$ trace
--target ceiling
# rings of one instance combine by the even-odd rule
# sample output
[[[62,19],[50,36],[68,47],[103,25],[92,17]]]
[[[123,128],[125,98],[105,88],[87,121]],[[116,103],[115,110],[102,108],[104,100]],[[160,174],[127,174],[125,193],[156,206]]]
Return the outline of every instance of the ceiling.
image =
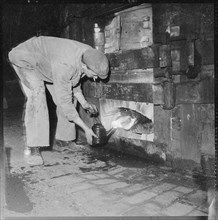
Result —
[[[138,3],[93,3],[89,4],[70,4],[67,6],[71,9],[70,11],[70,15],[68,16],[77,17],[86,17],[95,18],[107,16],[111,15],[117,12],[140,4]]]

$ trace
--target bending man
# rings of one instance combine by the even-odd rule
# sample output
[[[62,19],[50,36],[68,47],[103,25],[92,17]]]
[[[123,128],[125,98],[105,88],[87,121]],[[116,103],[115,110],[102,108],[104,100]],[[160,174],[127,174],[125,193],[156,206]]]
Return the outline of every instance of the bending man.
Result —
[[[72,40],[53,37],[41,36],[32,38],[12,49],[9,53],[9,59],[20,80],[23,91],[27,98],[24,121],[26,130],[26,145],[24,151],[24,155],[27,163],[33,165],[40,165],[44,163],[40,153],[39,148],[49,146],[49,119],[45,91],[45,85],[50,92],[57,107],[57,117],[58,119],[56,133],[56,140],[63,143],[75,140],[76,136],[75,127],[75,123],[84,130],[88,144],[91,144],[92,136],[95,136],[91,128],[89,128],[79,116],[75,106],[77,99],[83,108],[92,112],[97,112],[96,106],[87,102],[82,93],[80,85],[80,80],[84,75],[95,80],[98,76],[103,79],[108,76],[109,67],[107,58],[104,54],[88,45]]]

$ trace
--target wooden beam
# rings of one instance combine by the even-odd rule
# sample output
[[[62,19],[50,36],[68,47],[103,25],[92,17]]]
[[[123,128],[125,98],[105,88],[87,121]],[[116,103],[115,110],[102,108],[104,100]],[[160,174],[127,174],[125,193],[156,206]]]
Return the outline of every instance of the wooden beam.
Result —
[[[153,93],[151,84],[147,84],[131,83],[126,84],[114,83],[110,83],[112,84],[107,84],[103,85],[103,93],[105,98],[115,99],[122,100],[130,101],[143,102],[153,103]]]
[[[152,85],[149,83],[130,83],[126,84],[122,83],[109,83],[105,84],[101,83],[93,83],[89,81],[90,82],[86,81],[88,82],[84,83],[83,90],[85,96],[87,97],[104,98],[120,100],[131,101],[142,102],[153,103],[153,92]]]
[[[127,70],[123,70],[125,71],[119,70],[113,70],[109,78],[109,83],[152,83],[153,81],[153,68],[149,68],[151,69],[141,70],[143,69]]]
[[[150,68],[159,67],[158,47],[159,46],[155,45],[153,46],[140,49],[115,52],[115,53],[106,54],[110,62],[111,69],[114,70],[122,70],[145,69]]]

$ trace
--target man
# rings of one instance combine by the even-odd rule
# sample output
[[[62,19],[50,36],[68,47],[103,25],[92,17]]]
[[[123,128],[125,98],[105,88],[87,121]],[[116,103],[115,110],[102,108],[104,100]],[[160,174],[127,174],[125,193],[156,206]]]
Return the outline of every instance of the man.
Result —
[[[72,40],[53,37],[41,36],[32,38],[12,49],[9,53],[9,59],[20,80],[21,86],[27,99],[24,120],[26,131],[26,146],[24,150],[24,157],[27,163],[31,165],[39,165],[43,164],[43,160],[39,150],[40,147],[45,147],[49,146],[49,122],[48,111],[45,92],[45,86],[47,87],[57,107],[57,117],[58,119],[56,133],[56,140],[63,143],[75,140],[76,136],[75,129],[75,123],[84,130],[88,144],[92,143],[92,136],[96,136],[91,129],[84,122],[80,117],[75,107],[77,99],[84,109],[93,113],[97,111],[96,106],[89,103],[85,100],[80,87],[80,79],[84,76],[95,79],[98,77],[105,79],[108,75],[109,67],[107,58],[104,54],[88,45]]]

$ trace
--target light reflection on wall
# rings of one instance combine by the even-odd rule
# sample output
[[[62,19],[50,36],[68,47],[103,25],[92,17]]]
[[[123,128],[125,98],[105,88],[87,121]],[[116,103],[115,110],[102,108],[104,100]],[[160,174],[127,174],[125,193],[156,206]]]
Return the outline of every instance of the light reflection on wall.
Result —
[[[112,128],[112,123],[116,120],[124,116],[127,116],[123,123],[128,127],[128,119],[130,123],[137,119],[137,123],[133,123],[132,127],[126,130],[119,128],[116,130],[115,135],[118,137],[123,137],[127,138],[144,140],[153,141],[154,137],[153,124],[154,114],[153,116],[154,110],[152,103],[146,103],[130,101],[117,100],[107,99],[100,99],[100,113],[101,121],[107,131]]]

